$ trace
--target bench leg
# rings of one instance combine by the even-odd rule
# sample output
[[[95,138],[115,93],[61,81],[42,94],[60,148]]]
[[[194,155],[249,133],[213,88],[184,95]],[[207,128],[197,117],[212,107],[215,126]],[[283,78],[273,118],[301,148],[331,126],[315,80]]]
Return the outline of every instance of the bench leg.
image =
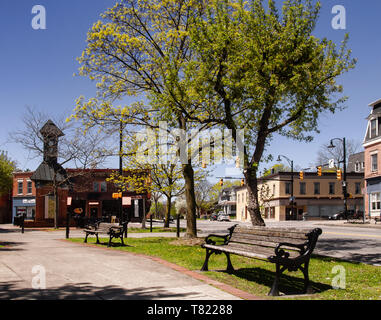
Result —
[[[125,246],[123,239],[123,232],[120,237],[122,245],[123,246]]]
[[[84,243],[87,243],[87,239],[89,234],[87,232],[84,240]]]
[[[98,234],[96,232],[96,237],[97,239],[96,243],[99,244],[100,243],[99,240]]]
[[[227,258],[227,267],[226,271],[231,272],[235,271],[234,270],[234,268],[231,262],[230,255],[230,253],[224,252]]]
[[[309,261],[307,261],[304,265],[304,267],[300,267],[301,271],[302,270],[304,277],[304,293],[309,294],[313,293],[313,290],[311,286],[310,285],[308,270],[309,265]]]
[[[278,287],[279,283],[279,279],[281,274],[280,266],[277,262],[276,267],[276,273],[274,281],[271,289],[268,295],[271,296],[280,296]]]
[[[110,247],[112,242],[112,237],[110,234],[109,242],[108,243],[108,247]]]
[[[206,250],[206,256],[205,261],[201,269],[201,271],[208,271],[208,264],[209,258],[213,252],[211,250],[207,249]]]

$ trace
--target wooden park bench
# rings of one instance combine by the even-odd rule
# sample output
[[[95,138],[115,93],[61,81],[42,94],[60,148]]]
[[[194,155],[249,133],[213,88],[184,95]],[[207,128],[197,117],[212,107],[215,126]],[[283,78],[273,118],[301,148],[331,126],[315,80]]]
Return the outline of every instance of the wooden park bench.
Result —
[[[381,222],[381,216],[379,217],[374,217],[375,223],[376,224],[378,223],[376,222]]]
[[[96,243],[99,244],[99,239],[98,235],[101,234],[105,234],[109,235],[109,239],[108,246],[110,246],[113,238],[120,238],[123,246],[124,244],[123,239],[123,235],[127,229],[128,222],[123,223],[123,225],[121,225],[113,223],[105,223],[101,222],[99,223],[94,225],[90,225],[85,228],[84,231],[86,234],[84,241],[84,243],[87,243],[87,239],[89,235],[95,235],[97,239]]]
[[[286,270],[293,271],[302,270],[304,277],[304,289],[305,293],[312,293],[312,289],[309,285],[308,267],[311,255],[314,249],[319,236],[323,233],[320,228],[305,230],[307,229],[285,228],[251,227],[245,227],[236,225],[228,229],[230,234],[224,235],[219,235],[211,234],[206,237],[205,242],[202,247],[206,249],[206,258],[201,271],[208,271],[208,264],[209,258],[213,253],[218,254],[224,253],[227,258],[227,271],[231,272],[234,271],[230,258],[230,254],[232,254],[268,261],[276,265],[276,275],[271,289],[268,295],[275,296],[279,296],[278,284],[281,274]],[[224,240],[223,244],[217,245],[212,237],[218,237]]]

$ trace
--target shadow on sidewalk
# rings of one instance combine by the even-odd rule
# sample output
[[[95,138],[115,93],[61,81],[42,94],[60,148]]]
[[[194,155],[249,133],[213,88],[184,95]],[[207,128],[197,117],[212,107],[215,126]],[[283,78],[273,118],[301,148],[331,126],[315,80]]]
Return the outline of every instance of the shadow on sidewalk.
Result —
[[[22,288],[19,286],[23,284],[23,282],[0,283],[0,300],[20,299],[27,300],[104,300],[144,300],[167,299],[182,299],[198,294],[197,292],[177,293],[172,293],[160,287],[142,287],[130,289],[126,289],[118,286],[111,286],[97,287],[87,283],[69,284],[58,287],[43,289]]]

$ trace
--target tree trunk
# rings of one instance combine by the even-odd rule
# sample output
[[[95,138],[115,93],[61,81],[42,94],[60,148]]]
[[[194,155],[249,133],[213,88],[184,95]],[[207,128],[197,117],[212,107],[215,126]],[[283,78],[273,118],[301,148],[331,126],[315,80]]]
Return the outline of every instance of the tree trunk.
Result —
[[[187,229],[185,237],[188,238],[193,238],[197,237],[196,218],[196,204],[194,188],[194,173],[193,168],[191,164],[183,164],[182,168],[183,170],[183,174],[185,182],[185,192],[187,207],[186,217],[187,221]]]
[[[255,226],[265,226],[265,223],[261,215],[259,199],[258,198],[258,182],[257,175],[256,177],[257,171],[254,169],[247,169],[245,176],[247,184],[248,194],[248,207],[247,209],[250,215],[252,223]]]
[[[166,210],[165,217],[165,221],[164,228],[169,228],[169,222],[171,207],[171,203],[172,197],[173,196],[170,195],[166,196],[167,198]]]

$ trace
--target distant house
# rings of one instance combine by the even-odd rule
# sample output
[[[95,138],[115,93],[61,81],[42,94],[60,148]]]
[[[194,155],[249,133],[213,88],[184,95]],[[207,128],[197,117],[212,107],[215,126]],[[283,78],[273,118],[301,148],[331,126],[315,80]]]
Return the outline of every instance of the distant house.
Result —
[[[364,148],[365,176],[364,174],[365,182],[365,208],[366,216],[371,217],[379,217],[381,214],[381,164],[380,160],[381,156],[381,99],[380,99],[368,105],[371,107],[371,112],[367,119],[368,121],[366,132],[363,143]]]
[[[236,186],[231,187],[223,189],[220,193],[219,195],[218,202],[218,208],[228,215],[236,215],[236,195],[237,189],[240,187]]]
[[[353,172],[360,173],[364,173],[365,169],[365,153],[363,152],[358,152],[360,153],[353,154],[349,156],[347,167],[347,172]]]
[[[25,214],[27,221],[34,221],[35,217],[36,209],[36,190],[35,183],[31,179],[33,172],[14,172],[13,175],[13,180],[12,203],[12,223],[16,215],[20,215]]]

